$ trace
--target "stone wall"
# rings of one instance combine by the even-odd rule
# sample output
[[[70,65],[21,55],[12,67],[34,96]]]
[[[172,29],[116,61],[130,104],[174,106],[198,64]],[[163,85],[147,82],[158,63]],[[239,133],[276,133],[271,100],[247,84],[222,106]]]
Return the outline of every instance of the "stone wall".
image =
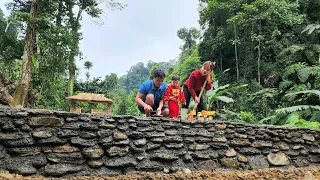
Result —
[[[275,167],[283,168],[290,167],[315,166],[320,165],[320,131],[316,130],[270,126],[256,126],[252,125],[219,121],[186,121],[163,118],[146,118],[126,116],[111,116],[84,114],[33,109],[21,109],[1,108],[0,113],[0,169],[23,175],[60,176],[65,177],[88,175],[107,175],[111,176],[139,171],[146,171],[170,173],[180,171],[186,172],[195,171],[206,171],[232,169],[242,170]]]

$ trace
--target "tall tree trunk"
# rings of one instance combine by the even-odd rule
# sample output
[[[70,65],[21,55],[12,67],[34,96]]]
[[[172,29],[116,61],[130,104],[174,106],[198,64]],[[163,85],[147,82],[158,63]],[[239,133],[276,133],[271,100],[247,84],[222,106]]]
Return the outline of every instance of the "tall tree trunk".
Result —
[[[220,68],[221,72],[223,72],[223,68],[222,55],[222,50],[221,45],[219,49],[220,63]]]
[[[63,5],[63,0],[59,0],[58,13],[56,19],[56,26],[61,26],[62,20]]]
[[[259,37],[258,42],[259,43],[258,46],[258,83],[261,84],[260,69],[261,54],[261,42],[260,37]],[[261,22],[260,20],[259,29],[259,35],[261,34]]]
[[[32,61],[32,57],[34,54],[34,50],[36,38],[36,24],[35,20],[37,13],[38,8],[39,0],[32,0],[30,12],[30,21],[28,22],[24,44],[23,62],[22,67],[22,72],[20,81],[18,87],[15,92],[14,94],[14,98],[12,104],[12,106],[21,106],[23,107],[27,98],[31,77]]]
[[[69,60],[69,68],[68,66],[69,74],[68,85],[67,92],[68,96],[74,95],[73,94],[74,89],[75,71],[76,71],[75,58],[78,54],[79,44],[80,39],[79,36],[78,31],[80,28],[80,19],[83,9],[81,9],[81,6],[75,19],[74,15],[73,10],[74,5],[72,0],[68,0],[68,11],[69,20],[71,27],[71,32],[73,36],[73,41],[74,41],[70,47],[71,53],[70,51]]]
[[[236,65],[236,69],[237,73],[236,71],[237,75],[236,73],[237,79],[238,82],[239,78],[239,65],[237,51],[237,42],[238,44],[237,39],[238,39],[237,36],[236,25],[234,22],[234,29],[235,43],[234,41],[235,53]]]

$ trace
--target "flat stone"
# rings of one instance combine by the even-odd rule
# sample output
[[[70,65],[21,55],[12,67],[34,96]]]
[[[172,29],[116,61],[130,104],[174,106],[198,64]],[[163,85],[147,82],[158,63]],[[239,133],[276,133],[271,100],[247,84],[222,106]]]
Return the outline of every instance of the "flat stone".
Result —
[[[58,153],[66,153],[79,152],[80,150],[76,147],[71,146],[67,145],[63,145],[65,146],[58,146],[53,149],[53,152]]]
[[[44,139],[39,139],[37,142],[37,144],[44,146],[49,145],[47,146],[52,145],[63,145],[67,143],[67,139],[61,139],[57,137],[52,137]]]
[[[188,146],[188,149],[192,151],[196,151],[209,149],[211,147],[209,145],[201,144],[192,144]]]
[[[116,127],[120,130],[127,131],[129,128],[129,126],[127,125],[119,125]]]
[[[41,153],[41,149],[38,147],[19,147],[15,148],[8,148],[7,151],[10,155],[17,156],[22,156],[20,157],[27,156],[34,156]]]
[[[65,121],[68,122],[74,122],[78,121],[78,118],[67,117]]]
[[[32,131],[32,129],[29,125],[25,124],[21,126],[21,131],[26,132]]]
[[[63,138],[70,137],[74,137],[79,135],[80,134],[76,131],[67,129],[61,129],[60,131],[59,129],[58,136],[58,137]]]
[[[180,136],[166,136],[164,139],[164,143],[176,143],[183,142],[183,138]]]
[[[73,152],[75,153],[51,153],[47,155],[47,159],[52,162],[54,163],[65,164],[75,164],[79,165],[85,163],[86,159],[82,156],[82,154],[78,152]]]
[[[97,134],[94,132],[82,132],[78,135],[82,138],[87,139],[92,139],[97,137]]]
[[[242,162],[247,163],[248,161],[248,160],[245,156],[239,155],[237,158],[239,162]]]
[[[179,157],[173,154],[167,153],[155,153],[151,155],[151,159],[154,160],[167,161],[171,162],[172,161],[178,160],[179,158]]]
[[[251,146],[251,143],[247,140],[232,140],[230,143],[231,146],[237,146],[235,147],[246,146]]]
[[[225,167],[237,169],[238,168],[240,164],[236,159],[228,158],[223,158],[219,161],[221,161],[221,165],[225,166]]]
[[[91,148],[85,148],[82,150],[82,154],[84,155],[88,158],[93,159],[97,159],[103,156],[104,155],[104,151],[100,148],[93,148],[89,147]]]
[[[23,139],[15,140],[5,141],[3,144],[8,147],[20,147],[31,146],[35,144],[35,142],[33,138],[29,137],[24,137]]]
[[[85,124],[81,124],[80,127],[81,130],[98,131],[99,129],[98,125],[94,124],[84,123]]]
[[[4,133],[0,133],[0,141],[13,140],[17,140],[22,138],[22,135],[18,134],[9,133],[11,134],[7,133],[9,134]]]
[[[146,146],[146,148],[145,148],[147,151],[159,149],[161,146],[161,144],[148,143]]]
[[[108,146],[113,144],[113,140],[112,136],[107,136],[109,137],[106,137],[102,139],[99,140],[99,144],[100,143],[104,146]]]
[[[27,163],[22,162],[22,163],[18,164],[20,165],[14,166],[8,165],[7,168],[8,169],[10,173],[14,173],[22,175],[31,175],[36,173],[37,172],[36,168],[35,168],[31,165],[33,164]]]
[[[138,131],[143,132],[152,132],[156,129],[152,126],[149,126],[145,127],[141,127],[137,129]]]
[[[289,165],[290,163],[290,158],[286,156],[287,155],[281,152],[279,152],[275,154],[274,153],[270,153],[267,157],[268,161],[271,165],[280,166]]]
[[[278,136],[279,134],[275,131],[270,130],[266,130],[265,133],[271,136]]]
[[[33,115],[52,115],[53,113],[54,112],[46,109],[28,109],[29,113]]]
[[[273,143],[272,145],[272,142],[262,141],[257,141],[253,142],[251,146],[254,147],[259,148],[272,147]]]
[[[37,132],[33,132],[32,136],[35,138],[43,138],[43,139],[52,137],[53,136],[52,133],[51,133],[47,131],[35,131]]]
[[[234,149],[230,149],[226,151],[225,155],[228,157],[233,157],[237,155],[237,153]]]
[[[308,161],[312,163],[320,163],[320,156],[318,155],[309,155],[307,158]]]
[[[26,120],[24,119],[14,119],[13,124],[16,126],[21,126],[25,124],[26,124]]]
[[[159,172],[163,170],[164,166],[163,164],[157,161],[149,161],[145,160],[147,161],[143,161],[139,163],[136,167],[137,170],[140,171],[155,172]]]
[[[113,135],[113,139],[116,140],[125,140],[129,137],[127,135],[120,132],[114,132]]]
[[[205,161],[199,162],[198,166],[200,170],[202,170],[210,172],[214,171],[218,166],[218,163],[216,161],[210,160]]]
[[[300,151],[299,154],[303,156],[308,156],[309,155],[309,151],[304,149]]]
[[[113,131],[109,129],[102,129],[98,131],[98,136],[101,138],[108,137],[106,136],[111,136],[113,133]]]
[[[250,156],[246,157],[248,158],[248,163],[250,167],[254,170],[256,169],[269,168],[269,164],[267,160],[266,161],[266,157],[262,155],[257,155],[259,156]]]
[[[160,132],[162,133],[152,132],[146,132],[146,137],[149,138],[164,137],[165,137],[165,133]]]
[[[111,124],[101,123],[100,125],[99,123],[99,128],[106,129],[114,129],[117,127],[115,125]]]
[[[84,122],[88,122],[91,121],[90,117],[83,116],[79,116],[79,120]]]
[[[176,130],[165,130],[164,132],[165,134],[170,136],[174,136],[180,133]]]
[[[297,159],[293,161],[293,163],[295,166],[296,167],[300,167],[309,166],[310,162],[306,159],[308,158],[302,157],[297,157]]]
[[[83,139],[79,137],[72,137],[71,140],[71,144],[75,145],[80,146],[88,147],[96,145],[96,141],[91,139],[90,140],[88,139]]]
[[[179,143],[167,143],[163,145],[166,147],[164,148],[171,149],[179,149],[185,146],[183,145],[185,144]]]
[[[135,145],[139,147],[141,147],[147,144],[147,140],[144,138],[140,139],[138,139],[133,141],[134,145]]]
[[[279,149],[282,150],[289,150],[290,149],[288,145],[284,143],[280,143],[282,144],[279,144]]]
[[[129,131],[128,136],[133,139],[138,139],[145,138],[146,137],[145,133],[136,131],[132,131],[134,132],[130,132]]]
[[[11,117],[15,117],[19,118],[26,117],[28,116],[28,112],[24,112],[16,111],[18,112],[12,112],[10,115]]]
[[[42,126],[62,126],[64,123],[64,119],[60,118],[52,117],[31,117],[28,122],[28,126],[29,125],[33,127]]]
[[[212,138],[201,137],[197,137],[199,138],[196,138],[196,142],[202,143],[211,142],[212,140]]]
[[[311,148],[309,152],[313,154],[319,154],[320,156],[320,148]]]
[[[79,171],[83,170],[83,166],[79,166],[68,164],[54,164],[52,165],[46,165],[44,169],[44,175],[51,176],[61,177],[63,175],[79,172]]]
[[[48,162],[46,156],[42,155],[36,155],[38,156],[34,156],[33,159],[32,165],[35,167],[39,168],[43,167],[48,164]]]
[[[125,140],[115,141],[114,140],[112,144],[115,145],[128,145],[130,142],[130,140],[128,139]]]
[[[144,156],[137,156],[137,158],[136,156],[137,160],[141,161],[147,158]]]
[[[229,145],[225,143],[211,143],[211,148],[215,150],[222,149],[229,149]]]
[[[102,166],[103,165],[103,161],[99,160],[91,160],[87,163],[89,167],[94,168],[98,168]]]
[[[191,143],[195,142],[195,138],[193,137],[185,137],[184,140],[185,143]]]
[[[105,166],[108,167],[125,167],[136,166],[138,164],[134,157],[129,157],[125,156],[127,157],[121,157],[109,158],[104,161]]]
[[[197,151],[191,154],[191,155],[193,159],[201,159],[199,160],[204,159],[211,159],[211,155],[210,154],[199,151],[200,152]]]
[[[226,137],[215,137],[214,139],[213,137],[213,142],[227,142],[227,141]]]
[[[224,124],[216,124],[215,127],[215,129],[217,129],[221,130],[226,129],[226,125]]]
[[[291,148],[294,150],[303,149],[304,147],[299,145],[295,145]]]
[[[111,146],[113,147],[109,147],[106,151],[106,153],[109,157],[120,156],[120,157],[123,156],[127,155],[129,152],[129,146],[123,147],[115,146]]]

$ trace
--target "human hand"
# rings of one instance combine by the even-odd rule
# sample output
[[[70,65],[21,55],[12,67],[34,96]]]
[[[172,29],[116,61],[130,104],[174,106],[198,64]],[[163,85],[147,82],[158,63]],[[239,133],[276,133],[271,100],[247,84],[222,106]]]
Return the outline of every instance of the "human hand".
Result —
[[[156,113],[157,115],[161,115],[162,112],[160,108],[159,108],[155,111],[158,111]]]
[[[195,103],[198,104],[200,103],[200,98],[199,97],[195,97]]]
[[[209,84],[211,81],[211,77],[209,73],[206,77],[206,80]]]
[[[147,112],[149,112],[153,110],[151,106],[147,104],[144,106],[144,110]]]

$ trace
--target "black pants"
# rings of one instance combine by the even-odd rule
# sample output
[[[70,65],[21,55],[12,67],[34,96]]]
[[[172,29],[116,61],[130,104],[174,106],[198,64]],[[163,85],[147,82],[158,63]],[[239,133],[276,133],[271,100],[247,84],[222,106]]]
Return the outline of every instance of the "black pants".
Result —
[[[182,105],[182,108],[188,108],[189,106],[190,100],[192,96],[188,89],[188,88],[185,84],[183,90],[186,101],[186,105]],[[200,102],[197,107],[197,112],[202,112],[200,111],[204,110],[204,108],[203,99],[201,95]],[[198,97],[200,93],[200,91],[195,91],[197,95]]]

